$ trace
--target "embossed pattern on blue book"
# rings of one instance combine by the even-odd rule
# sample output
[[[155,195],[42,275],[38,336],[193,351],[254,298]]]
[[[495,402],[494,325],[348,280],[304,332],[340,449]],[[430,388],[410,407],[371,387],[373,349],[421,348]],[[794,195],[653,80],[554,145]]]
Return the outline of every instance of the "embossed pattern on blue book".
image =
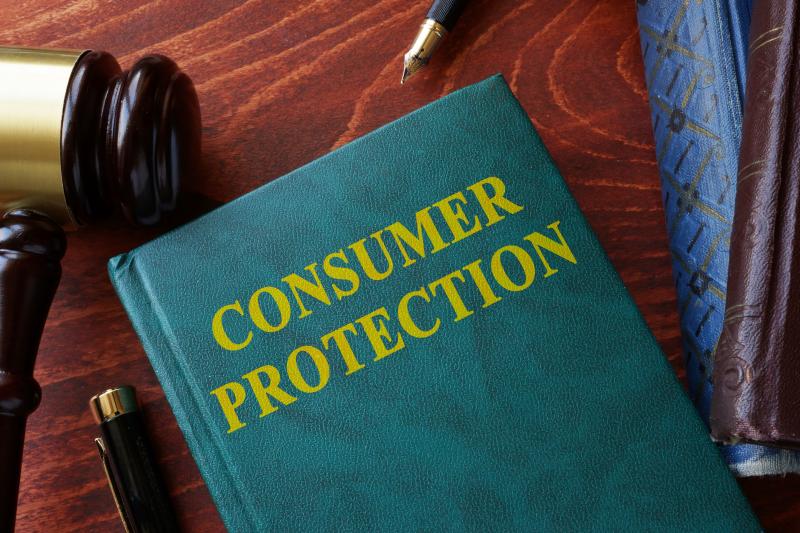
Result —
[[[711,381],[713,357],[722,328],[724,318],[730,235],[734,209],[746,68],[747,40],[749,30],[751,0],[639,0],[638,13],[646,79],[652,112],[657,162],[662,181],[662,193],[677,293],[687,375],[691,396],[703,418],[708,421],[713,386]],[[750,445],[722,446],[722,451],[733,471],[740,476],[774,474],[800,470],[800,462],[795,452]]]

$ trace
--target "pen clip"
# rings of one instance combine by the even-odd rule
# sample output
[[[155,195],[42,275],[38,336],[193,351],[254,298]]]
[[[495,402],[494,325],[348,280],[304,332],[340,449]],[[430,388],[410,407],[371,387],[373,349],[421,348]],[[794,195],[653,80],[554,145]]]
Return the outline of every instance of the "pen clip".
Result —
[[[133,530],[121,503],[121,497],[111,472],[110,461],[106,452],[105,445],[100,437],[94,439],[101,458],[104,471],[106,475],[113,498],[118,511],[126,533],[133,533]]]

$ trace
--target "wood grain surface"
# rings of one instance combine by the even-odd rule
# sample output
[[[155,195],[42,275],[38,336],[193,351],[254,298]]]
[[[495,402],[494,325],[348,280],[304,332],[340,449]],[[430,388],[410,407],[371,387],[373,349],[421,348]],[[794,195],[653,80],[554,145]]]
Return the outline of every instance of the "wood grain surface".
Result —
[[[0,45],[16,45],[104,49],[118,56],[125,68],[147,51],[171,55],[197,84],[204,120],[203,172],[187,185],[182,209],[169,225],[175,226],[314,159],[438,97],[502,71],[535,124],[581,206],[674,367],[681,376],[679,331],[635,14],[633,0],[474,0],[426,72],[400,87],[401,58],[428,7],[428,0],[216,0],[207,3],[176,0],[0,0]],[[128,382],[138,387],[155,448],[180,517],[187,531],[221,531],[222,524],[144,353],[106,276],[106,259],[147,241],[164,230],[133,230],[116,223],[101,229],[86,229],[70,234],[62,281],[42,341],[36,375],[43,388],[43,403],[29,420],[18,515],[18,531],[122,531],[92,440],[97,432],[86,405],[90,396],[110,386]],[[800,476],[740,482],[765,527],[771,531],[800,529]]]

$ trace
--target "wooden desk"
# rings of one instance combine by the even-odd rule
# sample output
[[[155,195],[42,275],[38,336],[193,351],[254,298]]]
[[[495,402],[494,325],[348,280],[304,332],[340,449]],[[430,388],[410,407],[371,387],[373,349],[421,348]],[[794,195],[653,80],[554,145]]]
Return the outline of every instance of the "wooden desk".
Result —
[[[105,49],[119,56],[126,67],[145,52],[157,51],[172,56],[196,81],[204,117],[204,173],[188,186],[187,207],[172,225],[240,195],[434,99],[500,70],[531,116],[584,211],[679,374],[681,370],[679,332],[635,15],[635,2],[628,0],[474,0],[457,30],[425,72],[402,88],[399,84],[402,56],[427,8],[428,0],[179,1],[0,0],[0,44]],[[223,527],[144,353],[107,279],[106,259],[151,239],[158,231],[128,229],[120,225],[106,229],[88,229],[70,235],[63,277],[42,342],[36,374],[43,388],[42,406],[29,420],[18,516],[18,531],[122,531],[92,441],[96,431],[86,404],[90,396],[113,384],[130,383],[138,387],[171,494],[187,531],[219,531]],[[774,530],[800,527],[800,476],[741,482],[764,526]]]

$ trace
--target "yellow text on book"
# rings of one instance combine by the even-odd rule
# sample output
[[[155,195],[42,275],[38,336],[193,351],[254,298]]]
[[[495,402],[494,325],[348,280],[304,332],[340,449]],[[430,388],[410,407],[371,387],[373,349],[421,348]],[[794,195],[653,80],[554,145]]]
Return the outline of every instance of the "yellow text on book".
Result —
[[[331,377],[330,357],[341,359],[345,377],[359,372],[371,361],[377,362],[405,349],[409,340],[428,338],[438,333],[446,321],[459,322],[475,314],[477,307],[468,305],[463,296],[470,290],[480,297],[480,310],[494,306],[508,294],[524,291],[533,285],[538,276],[546,279],[559,271],[550,262],[556,257],[573,264],[578,263],[560,228],[560,220],[547,225],[547,233],[535,231],[522,237],[520,241],[502,246],[486,257],[476,259],[460,268],[410,290],[388,308],[382,306],[321,336],[317,342],[295,348],[281,365],[264,365],[212,390],[231,433],[248,425],[239,412],[246,402],[256,402],[261,419],[296,401],[301,395],[319,392],[327,386]],[[397,222],[325,257],[321,266],[316,262],[305,266],[303,275],[296,273],[283,277],[281,286],[265,286],[251,293],[244,306],[239,299],[221,307],[213,315],[211,327],[214,340],[226,351],[244,350],[256,335],[269,335],[283,330],[294,320],[300,320],[341,300],[352,297],[362,289],[364,281],[385,283],[395,270],[395,261],[385,241],[397,250],[397,263],[406,268],[523,210],[523,206],[507,198],[505,183],[499,177],[488,177],[415,213],[416,233]],[[445,301],[448,313],[423,323],[420,319],[420,306],[433,305]],[[245,335],[235,338],[226,327],[233,319],[250,325]],[[368,351],[355,349],[353,339],[366,338]],[[375,247],[381,251],[381,261],[373,261]],[[478,207],[470,212],[468,199]],[[374,252],[369,254],[368,241]]]

